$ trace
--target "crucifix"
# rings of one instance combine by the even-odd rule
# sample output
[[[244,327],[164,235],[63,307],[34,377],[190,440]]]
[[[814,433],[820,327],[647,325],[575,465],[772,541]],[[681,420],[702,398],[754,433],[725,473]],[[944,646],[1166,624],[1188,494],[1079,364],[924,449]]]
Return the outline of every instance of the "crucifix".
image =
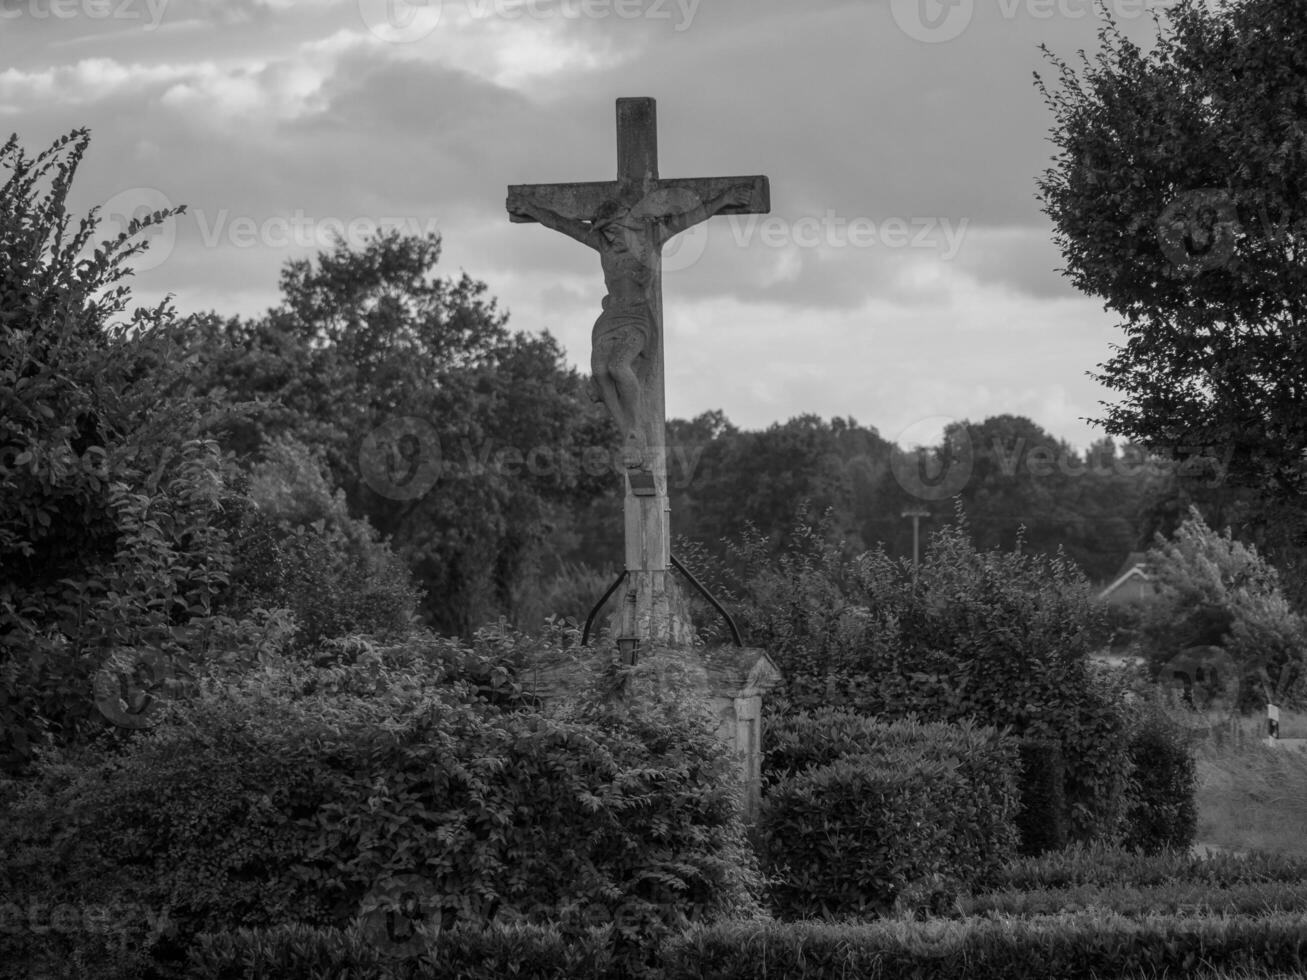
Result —
[[[638,645],[685,646],[692,642],[691,626],[669,570],[671,563],[667,487],[661,280],[661,248],[671,237],[716,214],[767,213],[770,209],[768,179],[762,176],[661,179],[658,173],[655,99],[619,98],[616,103],[617,143],[617,180],[607,181],[509,186],[506,205],[512,222],[538,222],[598,251],[607,292],[593,330],[591,359],[593,395],[605,405],[619,428],[625,487],[625,593],[614,619],[618,640],[632,655]]]

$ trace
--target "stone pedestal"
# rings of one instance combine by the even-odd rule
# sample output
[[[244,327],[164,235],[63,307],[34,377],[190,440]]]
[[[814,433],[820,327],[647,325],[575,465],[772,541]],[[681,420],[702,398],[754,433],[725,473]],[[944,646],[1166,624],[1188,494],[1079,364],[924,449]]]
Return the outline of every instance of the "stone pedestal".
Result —
[[[716,719],[720,740],[737,757],[743,790],[745,820],[752,824],[757,818],[761,787],[761,714],[764,694],[781,681],[781,673],[763,650],[726,646],[694,648],[657,647],[651,650],[642,647],[638,659],[650,669],[641,673],[638,687],[625,693],[627,698],[636,701],[647,700],[654,692],[676,696],[698,695],[706,699]],[[605,646],[599,645],[540,660],[522,672],[521,679],[527,692],[548,703],[567,699],[601,672],[616,652]]]

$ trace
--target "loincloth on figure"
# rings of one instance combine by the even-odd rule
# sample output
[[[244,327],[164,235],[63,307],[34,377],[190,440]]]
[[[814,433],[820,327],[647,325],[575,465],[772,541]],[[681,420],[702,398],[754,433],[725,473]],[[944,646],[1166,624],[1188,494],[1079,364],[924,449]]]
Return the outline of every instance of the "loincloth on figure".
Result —
[[[609,306],[606,301],[604,310],[595,322],[592,332],[592,346],[595,353],[603,352],[602,359],[605,363],[628,363],[645,351],[651,338],[651,320],[647,305],[642,303],[619,306]]]

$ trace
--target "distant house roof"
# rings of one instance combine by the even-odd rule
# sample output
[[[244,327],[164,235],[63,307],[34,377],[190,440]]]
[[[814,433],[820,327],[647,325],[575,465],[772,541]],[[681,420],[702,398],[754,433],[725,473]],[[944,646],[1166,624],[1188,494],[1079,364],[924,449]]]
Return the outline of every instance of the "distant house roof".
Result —
[[[1147,556],[1145,552],[1131,552],[1127,557],[1115,579],[1100,592],[1098,596],[1100,600],[1109,601],[1115,593],[1132,581],[1147,583],[1151,583],[1152,577],[1148,570]]]

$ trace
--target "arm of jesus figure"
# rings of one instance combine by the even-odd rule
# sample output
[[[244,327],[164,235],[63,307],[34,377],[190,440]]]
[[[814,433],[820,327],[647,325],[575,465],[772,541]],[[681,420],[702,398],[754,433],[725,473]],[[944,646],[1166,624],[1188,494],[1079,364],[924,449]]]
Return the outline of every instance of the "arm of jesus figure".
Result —
[[[597,248],[590,225],[580,220],[569,218],[528,201],[516,200],[510,197],[507,202],[509,213],[523,215],[533,219],[545,227],[558,231],[592,248]]]
[[[681,232],[713,216],[728,206],[747,206],[752,199],[753,187],[748,184],[738,184],[730,187],[720,195],[685,211],[667,216],[659,221],[660,235],[660,242],[665,242]]]

